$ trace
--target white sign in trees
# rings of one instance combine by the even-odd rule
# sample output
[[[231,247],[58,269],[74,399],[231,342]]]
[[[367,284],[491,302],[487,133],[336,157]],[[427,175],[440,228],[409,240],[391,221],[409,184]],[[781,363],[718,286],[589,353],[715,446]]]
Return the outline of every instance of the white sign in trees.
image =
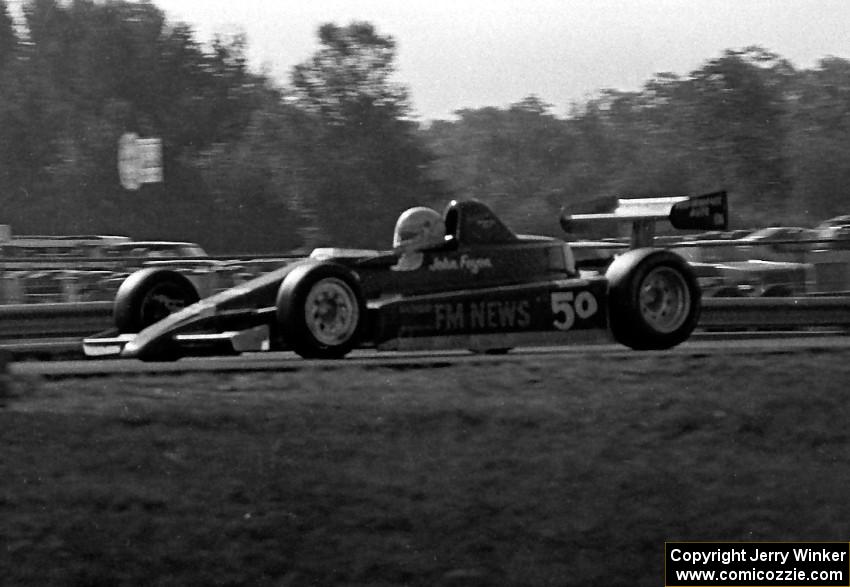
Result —
[[[119,138],[118,151],[118,165],[119,177],[121,184],[125,189],[133,191],[138,190],[144,183],[158,183],[163,181],[162,158],[162,149],[161,138],[140,138],[134,133],[126,133]]]

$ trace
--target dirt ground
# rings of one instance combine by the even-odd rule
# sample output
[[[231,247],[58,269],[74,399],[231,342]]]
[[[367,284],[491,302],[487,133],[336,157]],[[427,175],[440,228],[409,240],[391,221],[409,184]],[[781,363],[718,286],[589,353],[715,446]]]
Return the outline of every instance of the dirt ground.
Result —
[[[591,356],[525,358],[504,363],[407,370],[350,368],[279,373],[43,379],[17,377],[0,411],[0,565],[3,585],[241,585],[662,585],[664,540],[845,540],[850,539],[850,441],[850,350],[814,353],[690,356],[641,355],[612,359]]]

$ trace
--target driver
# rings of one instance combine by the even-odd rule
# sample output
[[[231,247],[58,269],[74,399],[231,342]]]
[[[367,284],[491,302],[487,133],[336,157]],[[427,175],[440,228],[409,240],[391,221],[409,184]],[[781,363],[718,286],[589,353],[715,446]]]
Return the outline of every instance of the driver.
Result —
[[[395,226],[393,241],[393,249],[401,254],[397,264],[391,268],[397,271],[406,271],[418,269],[421,265],[423,260],[422,250],[443,243],[445,235],[445,227],[442,216],[435,210],[425,207],[415,207],[407,210],[400,215]]]

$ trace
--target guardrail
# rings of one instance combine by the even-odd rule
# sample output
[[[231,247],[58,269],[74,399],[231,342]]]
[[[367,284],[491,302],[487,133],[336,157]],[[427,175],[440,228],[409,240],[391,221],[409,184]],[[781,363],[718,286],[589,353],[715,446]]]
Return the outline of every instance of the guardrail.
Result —
[[[80,338],[108,329],[112,326],[112,302],[91,302],[74,304],[33,304],[0,306],[0,349],[21,353],[48,354],[81,351]],[[806,297],[800,298],[705,298],[699,327],[712,330],[736,330],[756,328],[789,329],[835,327],[850,328],[850,297]]]
[[[703,310],[699,324],[701,328],[724,329],[761,328],[850,327],[850,297],[838,297],[816,296],[814,297],[779,298],[708,298],[703,300]]]
[[[113,302],[88,302],[84,303],[30,304],[0,305],[0,342],[5,343],[22,339],[42,339],[76,337],[83,337],[110,328],[112,321]]]

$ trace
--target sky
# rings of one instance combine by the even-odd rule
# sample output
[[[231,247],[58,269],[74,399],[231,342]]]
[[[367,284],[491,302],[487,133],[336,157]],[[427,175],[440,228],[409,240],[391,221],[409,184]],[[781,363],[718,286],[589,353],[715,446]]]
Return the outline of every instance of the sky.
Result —
[[[328,21],[342,26],[359,19],[373,23],[380,34],[393,36],[397,43],[396,80],[409,88],[415,113],[423,120],[450,118],[459,108],[505,107],[533,93],[552,106],[553,113],[566,116],[572,103],[583,102],[603,89],[638,90],[659,71],[686,75],[727,50],[759,45],[788,59],[798,68],[811,68],[824,56],[850,57],[850,1],[836,0],[152,0],[171,20],[191,24],[199,41],[208,42],[214,33],[243,32],[248,36],[250,62],[286,85],[292,66],[306,60],[318,49],[317,28]]]

